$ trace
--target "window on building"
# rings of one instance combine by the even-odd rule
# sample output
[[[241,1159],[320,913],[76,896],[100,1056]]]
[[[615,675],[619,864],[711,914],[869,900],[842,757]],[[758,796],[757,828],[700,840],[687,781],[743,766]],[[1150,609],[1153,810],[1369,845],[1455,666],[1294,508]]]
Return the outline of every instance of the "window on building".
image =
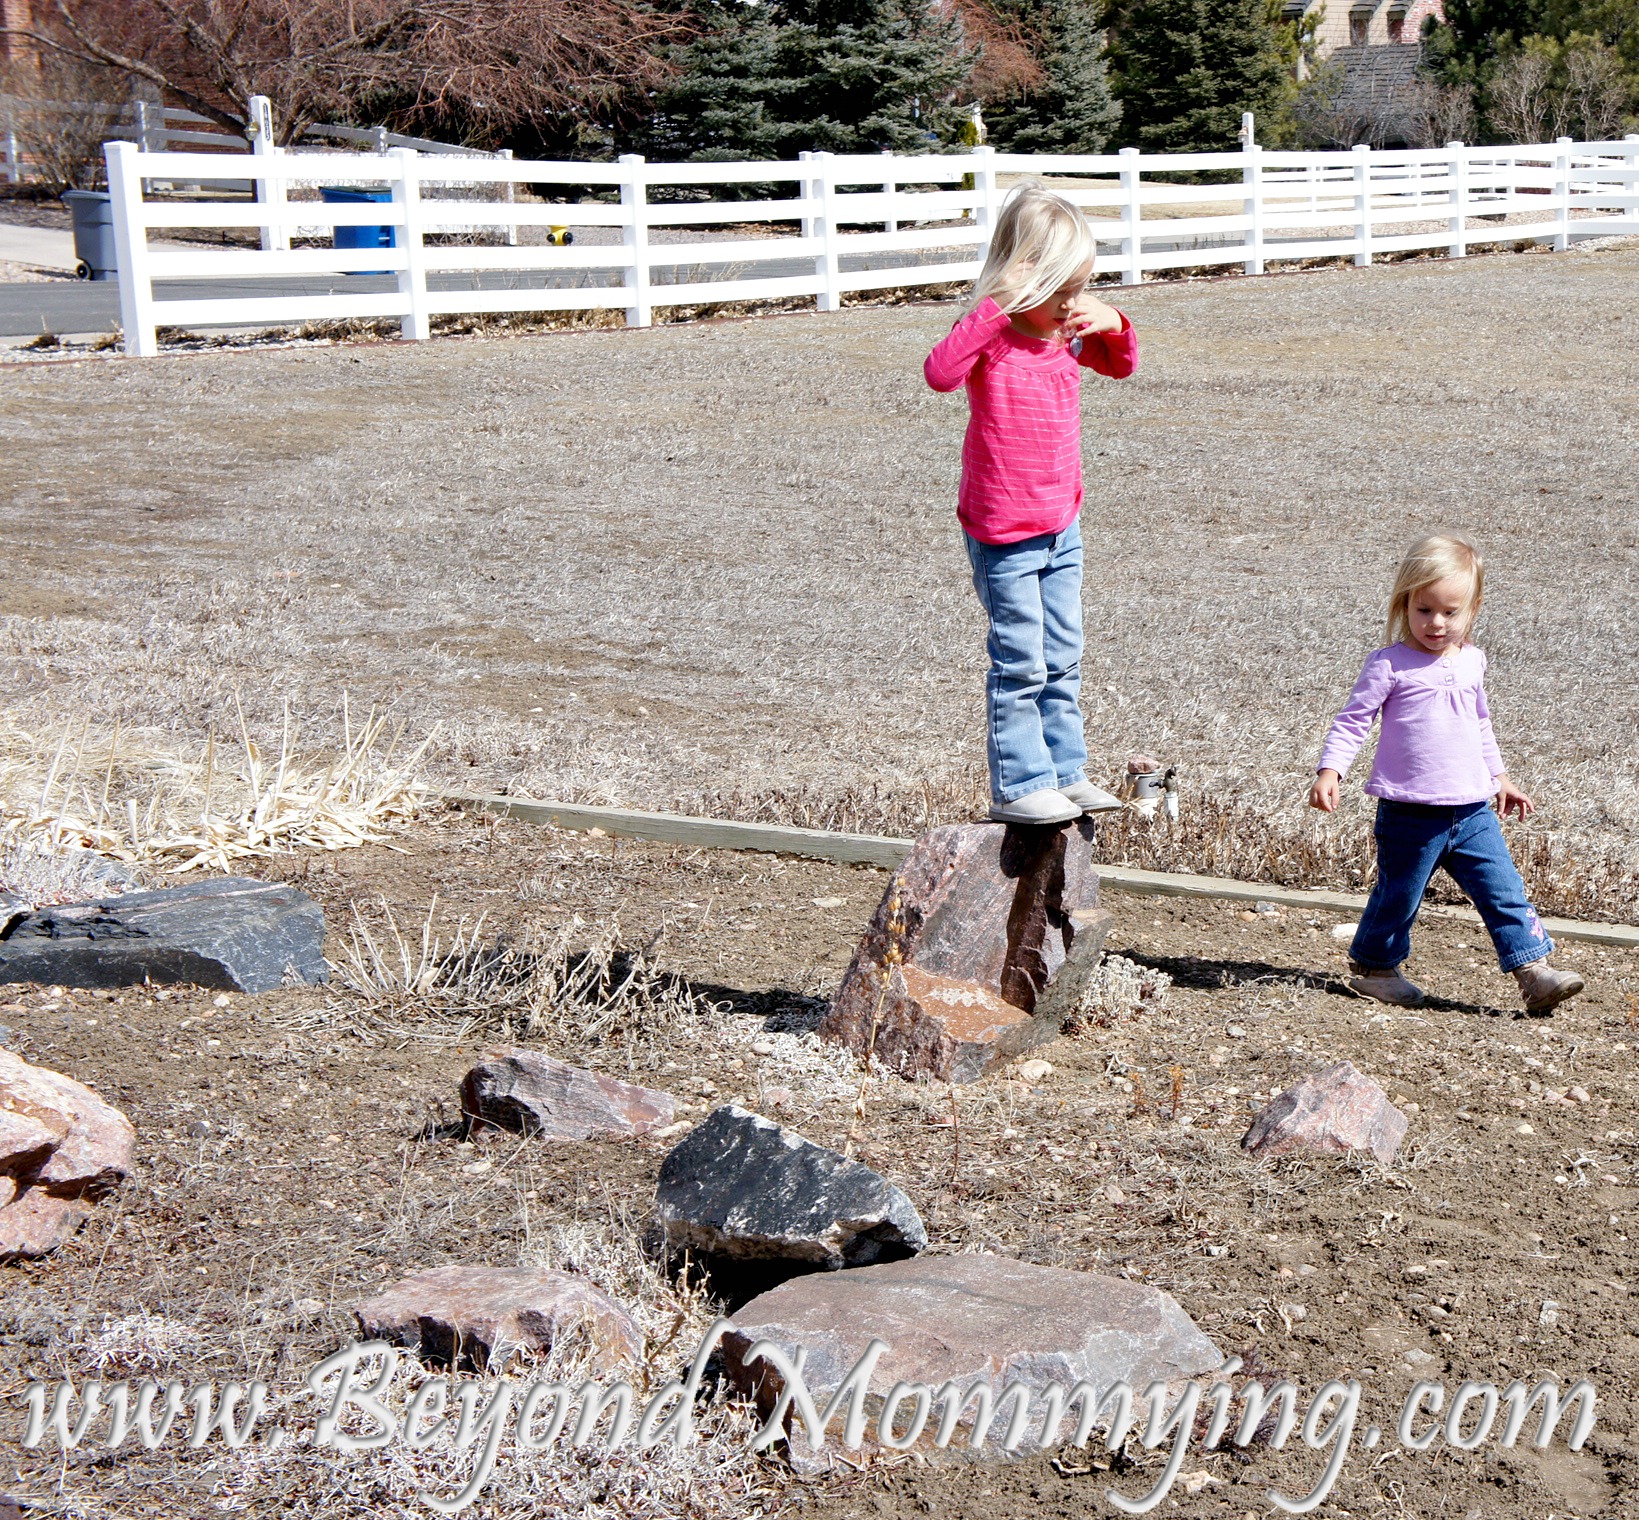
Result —
[[[1366,46],[1369,38],[1370,14],[1352,13],[1350,17],[1350,46]]]

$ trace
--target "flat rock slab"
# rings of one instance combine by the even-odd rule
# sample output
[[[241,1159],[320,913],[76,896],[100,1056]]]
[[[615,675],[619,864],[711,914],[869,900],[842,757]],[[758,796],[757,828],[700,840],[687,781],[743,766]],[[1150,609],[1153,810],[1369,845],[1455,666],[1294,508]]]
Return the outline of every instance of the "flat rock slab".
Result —
[[[130,1171],[135,1131],[125,1116],[84,1085],[56,1072],[32,1065],[0,1047],[0,1260],[44,1255],[67,1239],[89,1213],[92,1201],[113,1189]]]
[[[491,1051],[464,1077],[461,1090],[463,1112],[470,1120],[551,1140],[624,1139],[638,1137],[672,1122],[676,1106],[671,1095],[625,1082],[570,1065],[534,1051],[516,1049]]]
[[[642,1356],[642,1335],[628,1311],[598,1287],[569,1273],[543,1269],[452,1266],[420,1272],[397,1283],[354,1310],[363,1336],[411,1348],[426,1361],[481,1370],[504,1364],[516,1350],[545,1352],[568,1336],[576,1337],[589,1349],[594,1363],[602,1372],[635,1362]]]
[[[41,909],[16,922],[0,943],[0,981],[83,987],[113,987],[152,983],[180,983],[252,993],[268,991],[290,983],[325,983],[329,971],[322,953],[324,921],[320,906],[293,886],[236,878],[201,880],[161,891],[130,893],[93,902]]]
[[[968,1083],[1033,1047],[1057,1038],[1066,1011],[1050,992],[1062,969],[1078,984],[1101,952],[1111,917],[1098,906],[1098,881],[1093,862],[1094,824],[1085,819],[1072,824],[1036,828],[988,823],[942,827],[923,835],[889,884],[818,1032],[863,1057],[868,1053],[902,1075]]]
[[[1255,1115],[1241,1142],[1244,1149],[1262,1156],[1273,1157],[1299,1151],[1326,1154],[1338,1154],[1367,1149],[1385,1166],[1393,1162],[1409,1126],[1409,1118],[1392,1104],[1383,1088],[1346,1060],[1306,1078],[1276,1096]]]
[[[720,1106],[667,1154],[659,1173],[655,1214],[672,1251],[688,1250],[711,1265],[724,1261],[784,1263],[791,1272],[841,1269],[913,1256],[927,1247],[926,1229],[907,1195],[872,1170],[740,1107]]]
[[[734,1328],[723,1342],[725,1365],[737,1389],[756,1399],[766,1419],[785,1385],[777,1370],[745,1358],[756,1341],[772,1341],[788,1359],[805,1347],[804,1382],[821,1410],[876,1338],[888,1343],[869,1376],[867,1408],[874,1429],[886,1393],[899,1381],[937,1391],[952,1382],[963,1397],[976,1385],[986,1385],[995,1399],[1015,1381],[1031,1394],[1025,1446],[1039,1445],[1044,1421],[1042,1395],[1055,1384],[1066,1393],[1081,1379],[1100,1392],[1124,1381],[1138,1400],[1153,1382],[1171,1383],[1212,1372],[1224,1362],[1222,1354],[1170,1295],[1140,1283],[983,1255],[921,1257],[846,1272],[797,1278],[753,1300],[734,1315]],[[1004,1406],[983,1451],[997,1456],[1011,1407]],[[905,1436],[913,1401],[906,1401],[894,1432]],[[934,1399],[926,1436],[937,1430],[943,1407]],[[795,1458],[808,1450],[805,1438],[791,1442]],[[840,1422],[828,1431],[828,1443],[839,1439]],[[951,1446],[967,1442],[965,1430]]]

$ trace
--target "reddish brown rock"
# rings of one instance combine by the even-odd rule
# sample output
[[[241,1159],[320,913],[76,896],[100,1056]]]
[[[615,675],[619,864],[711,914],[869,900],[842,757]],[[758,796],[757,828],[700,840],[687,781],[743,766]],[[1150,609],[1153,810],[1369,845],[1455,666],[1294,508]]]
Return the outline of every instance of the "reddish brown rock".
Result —
[[[465,1077],[462,1084],[462,1111],[470,1120],[553,1140],[622,1139],[640,1137],[673,1121],[675,1106],[672,1096],[578,1068],[533,1051],[514,1049],[489,1052]]]
[[[106,1191],[119,1183],[129,1172],[135,1131],[123,1115],[82,1084],[55,1072],[30,1065],[11,1052],[0,1048],[0,1112],[67,1130],[41,1163],[20,1174],[15,1166],[4,1168],[65,1196]]]
[[[542,1269],[453,1266],[421,1272],[399,1282],[355,1310],[362,1335],[411,1348],[427,1361],[484,1369],[505,1364],[516,1350],[545,1351],[566,1337],[577,1337],[590,1351],[597,1369],[605,1372],[640,1359],[643,1338],[628,1311],[588,1281],[563,1272]]]
[[[0,1260],[44,1256],[67,1241],[90,1213],[90,1206],[83,1198],[58,1196],[39,1187],[24,1187],[13,1200],[0,1209]]]
[[[1408,1117],[1394,1106],[1383,1089],[1346,1060],[1306,1078],[1274,1098],[1257,1113],[1241,1141],[1244,1149],[1267,1158],[1298,1151],[1332,1154],[1368,1149],[1385,1166],[1393,1161],[1408,1127]]]
[[[129,1172],[135,1133],[126,1118],[83,1085],[55,1072],[30,1065],[11,1052],[0,1048],[0,1260],[43,1255],[63,1243],[89,1214],[90,1201],[118,1184]]]
[[[942,827],[925,834],[891,880],[819,1031],[863,1058],[867,1053],[904,1075],[970,1082],[1032,1047],[1057,1038],[1066,1008],[1059,983],[1079,983],[1101,953],[1110,918],[1099,906],[1091,820],[1051,827],[1018,827],[990,823]]]
[[[49,1152],[67,1136],[69,1126],[62,1117],[44,1110],[25,1112],[0,1107],[0,1175],[30,1171],[45,1160]]]
[[[1172,1383],[1213,1371],[1223,1363],[1222,1354],[1169,1294],[1139,1283],[990,1256],[965,1254],[911,1259],[834,1273],[799,1277],[754,1299],[734,1315],[734,1327],[723,1343],[725,1365],[736,1387],[757,1400],[766,1419],[785,1385],[781,1373],[765,1361],[747,1360],[756,1341],[768,1340],[792,1361],[799,1346],[807,1352],[802,1378],[821,1410],[876,1337],[888,1345],[871,1370],[866,1407],[874,1429],[885,1393],[900,1381],[937,1390],[952,1382],[961,1395],[982,1384],[997,1398],[1010,1383],[1022,1384],[1031,1399],[1025,1447],[1042,1441],[1046,1391],[1056,1383],[1067,1393],[1081,1379],[1101,1391],[1121,1380],[1140,1398],[1152,1382]],[[1011,1409],[1004,1405],[984,1453],[996,1456]],[[936,1403],[927,1426],[929,1437],[938,1427],[943,1407]],[[804,1458],[805,1439],[793,1440],[793,1457]],[[839,1438],[840,1419],[827,1441]]]

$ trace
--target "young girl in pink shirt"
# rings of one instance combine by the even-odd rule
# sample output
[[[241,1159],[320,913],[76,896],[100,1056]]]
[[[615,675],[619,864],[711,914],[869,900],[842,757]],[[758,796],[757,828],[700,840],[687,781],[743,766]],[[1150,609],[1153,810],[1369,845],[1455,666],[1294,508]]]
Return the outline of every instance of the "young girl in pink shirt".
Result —
[[[1328,814],[1337,808],[1341,779],[1379,717],[1380,736],[1366,792],[1379,798],[1376,826],[1377,878],[1351,945],[1351,987],[1369,997],[1400,1006],[1419,1006],[1425,994],[1399,972],[1410,949],[1410,931],[1433,871],[1443,867],[1473,901],[1490,933],[1502,970],[1516,975],[1527,1010],[1544,1013],[1584,990],[1582,978],[1548,964],[1554,948],[1531,904],[1502,834],[1497,813],[1529,816],[1535,803],[1509,780],[1494,737],[1483,685],[1486,657],[1466,639],[1483,598],[1484,562],[1469,540],[1452,534],[1426,537],[1411,548],[1398,568],[1391,597],[1387,646],[1374,652],[1325,740],[1309,801]]]
[[[1078,519],[1081,506],[1080,387],[1082,369],[1124,379],[1137,367],[1137,339],[1125,315],[1086,294],[1094,263],[1095,239],[1078,208],[1039,185],[1026,185],[1013,192],[1001,211],[968,311],[927,357],[925,379],[938,392],[965,386],[970,406],[958,503],[976,589],[988,619],[987,742],[993,820],[1048,825],[1121,804],[1085,779],[1087,753],[1080,708],[1082,550]]]

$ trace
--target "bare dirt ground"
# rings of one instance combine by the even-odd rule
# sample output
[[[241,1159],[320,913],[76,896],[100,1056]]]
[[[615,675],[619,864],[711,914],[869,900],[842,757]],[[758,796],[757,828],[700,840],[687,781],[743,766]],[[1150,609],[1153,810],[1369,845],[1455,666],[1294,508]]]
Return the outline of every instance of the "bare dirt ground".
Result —
[[[115,721],[189,746],[243,705],[257,734],[275,737],[286,702],[317,739],[335,728],[341,697],[394,704],[416,733],[440,724],[435,773],[454,784],[905,831],[973,808],[982,767],[981,632],[952,518],[961,402],[925,391],[917,367],[954,309],[910,306],[692,327],[22,366],[0,372],[5,439],[0,716],[48,741]],[[1639,971],[1630,955],[1568,949],[1591,991],[1551,1020],[1519,1020],[1475,930],[1431,920],[1410,968],[1439,999],[1415,1014],[1363,1005],[1338,986],[1341,956],[1325,918],[1118,898],[1113,950],[1174,978],[1167,1001],[1050,1047],[1051,1076],[957,1090],[873,1081],[863,1155],[912,1195],[939,1251],[977,1249],[1140,1277],[1174,1293],[1225,1351],[1247,1348],[1306,1388],[1358,1375],[1381,1425],[1414,1380],[1594,1379],[1600,1422],[1585,1451],[1357,1452],[1326,1512],[1502,1518],[1635,1513],[1639,1355],[1629,1301],[1639,1146]],[[1087,388],[1088,720],[1101,777],[1137,748],[1179,761],[1189,784],[1179,837],[1112,830],[1110,854],[1270,877],[1360,880],[1364,807],[1324,825],[1300,808],[1316,743],[1376,636],[1392,560],[1411,535],[1447,523],[1477,534],[1493,564],[1482,637],[1504,753],[1544,810],[1516,839],[1548,904],[1630,921],[1639,789],[1633,742],[1638,367],[1632,248],[1170,285],[1122,293],[1145,344],[1137,379]],[[128,1516],[423,1514],[398,1478],[364,1461],[17,1451],[20,1387],[34,1375],[291,1376],[352,1335],[351,1305],[391,1274],[450,1261],[556,1260],[571,1226],[629,1236],[641,1222],[665,1146],[467,1146],[447,1127],[471,1056],[509,1031],[499,1012],[406,1003],[382,1012],[341,987],[248,998],[18,989],[0,999],[12,1047],[97,1086],[137,1123],[139,1175],[55,1258],[0,1271],[1,1484],[51,1514]],[[441,814],[386,847],[275,862],[325,903],[340,960],[355,909],[377,930],[487,915],[485,934],[620,932],[695,985],[694,1013],[629,1040],[592,1040],[567,1022],[525,1041],[687,1096],[689,1118],[732,1096],[833,1145],[845,1135],[859,1074],[808,1034],[884,884],[878,872],[612,842]],[[955,1474],[911,1463],[806,1486],[759,1467],[734,1512],[973,1516],[1103,1513],[1110,1476],[1069,1453]],[[1295,1077],[1348,1056],[1414,1110],[1401,1163],[1250,1163],[1236,1144],[1252,1107]],[[1322,1465],[1312,1453],[1195,1458],[1169,1515],[1266,1515],[1269,1486],[1301,1494]],[[716,1514],[717,1496],[657,1484],[647,1512],[589,1486],[575,1514]],[[513,1484],[477,1513],[521,1515],[540,1502]]]
[[[1588,949],[1567,952],[1593,990],[1554,1020],[1519,1020],[1493,1007],[1503,984],[1465,927],[1432,923],[1421,931],[1415,971],[1439,997],[1417,1014],[1363,1004],[1343,990],[1328,918],[1116,897],[1112,950],[1175,978],[1166,1001],[1047,1048],[1055,1070],[1035,1087],[1002,1078],[959,1090],[879,1079],[869,1087],[862,1157],[910,1193],[939,1251],[979,1250],[1142,1279],[1173,1293],[1225,1351],[1247,1351],[1309,1391],[1333,1377],[1358,1377],[1368,1389],[1362,1415],[1388,1428],[1413,1381],[1595,1380],[1600,1422],[1584,1451],[1355,1452],[1325,1513],[1497,1517],[1634,1514],[1639,1343],[1631,1332],[1632,1228],[1639,1155],[1631,1111],[1639,1088],[1639,980],[1632,965]],[[477,1148],[452,1132],[460,1075],[499,1030],[410,1007],[383,1024],[338,987],[216,1000],[209,994],[15,992],[0,1013],[24,1056],[85,1078],[132,1116],[139,1133],[139,1177],[50,1261],[5,1270],[0,1382],[78,1371],[96,1358],[135,1375],[271,1379],[312,1365],[354,1334],[350,1307],[398,1272],[447,1263],[538,1261],[553,1229],[642,1220],[667,1142],[556,1146],[511,1139]],[[379,927],[385,910],[418,924],[435,892],[446,924],[487,911],[493,932],[617,917],[631,943],[650,940],[719,1010],[672,1024],[654,1045],[548,1047],[679,1094],[688,1119],[731,1099],[773,1114],[824,1144],[844,1143],[856,1092],[851,1067],[801,1066],[798,1043],[760,1059],[750,1045],[771,1031],[803,1041],[884,884],[881,872],[601,840],[448,815],[411,830],[403,854],[381,848],[288,864],[342,930],[356,906]],[[76,1515],[207,1516],[227,1504],[252,1514],[413,1514],[416,1506],[360,1478],[368,1459],[335,1457],[323,1471],[208,1452],[28,1454],[11,1449],[23,1497]],[[1141,1493],[1154,1466],[1114,1479],[1074,1450],[967,1472],[907,1464],[805,1487],[767,1467],[744,1511],[991,1517],[1107,1513],[1106,1487]],[[1377,1075],[1413,1118],[1402,1161],[1249,1162],[1237,1146],[1251,1109],[1299,1075],[1344,1056]],[[1254,1451],[1187,1461],[1196,1489],[1165,1512],[1204,1516],[1272,1513],[1264,1490],[1305,1493],[1323,1464],[1312,1453]],[[475,1513],[528,1513],[512,1493]]]

